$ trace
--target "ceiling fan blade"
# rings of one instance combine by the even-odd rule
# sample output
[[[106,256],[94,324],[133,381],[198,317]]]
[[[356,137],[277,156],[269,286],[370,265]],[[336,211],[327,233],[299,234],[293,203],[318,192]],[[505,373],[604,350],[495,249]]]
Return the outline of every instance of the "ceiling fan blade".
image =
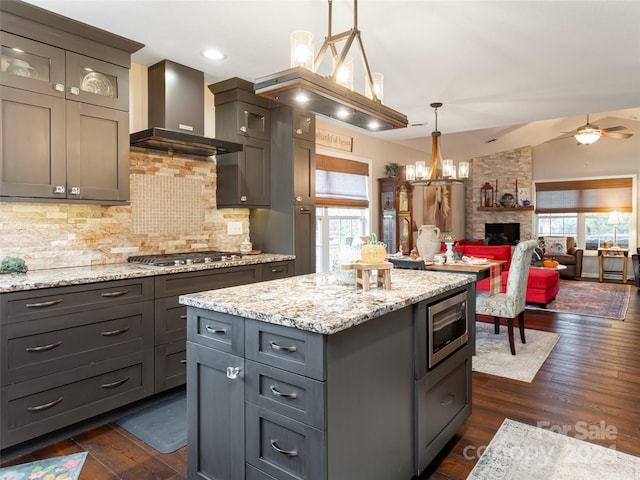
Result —
[[[614,126],[616,127],[611,127],[600,129],[604,132],[610,132],[624,130],[628,128],[624,126]]]
[[[624,133],[612,132],[603,130],[602,133],[603,136],[608,138],[621,139],[627,139],[634,135],[632,134]]]

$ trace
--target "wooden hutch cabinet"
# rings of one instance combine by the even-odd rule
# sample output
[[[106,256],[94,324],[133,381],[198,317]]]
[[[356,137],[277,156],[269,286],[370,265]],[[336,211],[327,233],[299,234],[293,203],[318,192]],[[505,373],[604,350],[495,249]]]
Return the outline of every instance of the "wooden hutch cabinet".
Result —
[[[397,177],[378,178],[380,195],[379,228],[381,240],[385,243],[388,253],[395,253],[400,250],[404,254],[409,254],[413,247],[413,227],[412,206],[413,188],[409,182]]]

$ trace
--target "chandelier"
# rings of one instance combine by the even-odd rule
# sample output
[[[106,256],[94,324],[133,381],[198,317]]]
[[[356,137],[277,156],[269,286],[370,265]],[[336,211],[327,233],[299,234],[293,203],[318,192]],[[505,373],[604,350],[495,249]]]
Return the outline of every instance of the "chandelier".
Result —
[[[448,159],[443,160],[441,155],[440,146],[440,139],[441,133],[438,129],[437,118],[438,109],[444,105],[440,102],[434,102],[429,105],[434,108],[435,118],[435,129],[431,134],[432,144],[431,161],[428,167],[425,161],[418,161],[413,165],[406,165],[405,176],[408,181],[415,185],[448,184],[463,183],[465,178],[468,178],[469,172],[469,162],[463,161],[459,162],[459,172],[456,176],[456,168],[452,160]]]
[[[370,131],[380,131],[406,127],[408,123],[407,116],[382,104],[383,74],[371,72],[357,24],[357,0],[354,0],[354,26],[345,32],[332,34],[332,0],[328,0],[328,33],[315,59],[312,33],[298,30],[292,33],[290,49],[291,69],[258,79],[254,86],[255,93],[279,103],[301,108]],[[353,57],[348,54],[354,42],[358,47],[365,73],[365,95],[361,94],[353,90]],[[331,75],[325,77],[316,73],[322,62],[325,55],[330,52],[332,59]]]

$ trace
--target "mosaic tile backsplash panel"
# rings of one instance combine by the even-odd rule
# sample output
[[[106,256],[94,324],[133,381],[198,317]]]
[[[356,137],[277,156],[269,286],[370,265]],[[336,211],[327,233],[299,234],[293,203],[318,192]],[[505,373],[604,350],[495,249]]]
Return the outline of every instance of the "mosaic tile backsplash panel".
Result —
[[[76,205],[57,203],[26,203],[0,202],[0,257],[8,256],[24,258],[30,270],[50,268],[98,265],[124,262],[130,255],[180,252],[194,250],[236,250],[249,233],[249,209],[217,209],[215,196],[217,180],[215,162],[162,155],[156,152],[132,149],[130,157],[131,193],[132,205],[124,206]],[[242,222],[244,235],[227,235],[227,221]],[[158,219],[164,214],[154,208],[162,205],[169,206],[170,216]]]

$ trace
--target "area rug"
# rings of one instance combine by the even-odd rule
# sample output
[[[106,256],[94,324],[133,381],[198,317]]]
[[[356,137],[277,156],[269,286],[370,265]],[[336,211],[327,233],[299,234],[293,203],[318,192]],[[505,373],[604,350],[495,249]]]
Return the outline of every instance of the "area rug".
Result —
[[[119,419],[116,423],[156,450],[161,453],[172,453],[187,444],[186,392],[181,394],[132,414]]]
[[[507,333],[507,327],[501,326],[499,335],[494,334],[494,325],[482,322],[476,322],[476,354],[472,359],[472,369],[475,371],[526,382],[531,382],[559,339],[560,334],[529,329],[525,329],[526,344],[521,344],[518,328],[514,328],[516,355],[512,355],[510,351]]]
[[[547,430],[520,423],[506,418],[466,480],[526,479],[531,480],[606,480],[640,479],[640,458],[619,452],[615,450],[615,439],[611,439],[611,449]]]
[[[631,285],[593,282],[580,281],[560,280],[558,293],[555,300],[547,304],[546,309],[536,305],[526,305],[528,309],[546,310],[555,312],[575,314],[609,319],[624,320],[629,305]]]
[[[0,479],[5,480],[30,480],[34,479],[45,480],[78,480],[88,452],[82,452],[65,456],[60,456],[47,459],[9,467],[0,468]]]

